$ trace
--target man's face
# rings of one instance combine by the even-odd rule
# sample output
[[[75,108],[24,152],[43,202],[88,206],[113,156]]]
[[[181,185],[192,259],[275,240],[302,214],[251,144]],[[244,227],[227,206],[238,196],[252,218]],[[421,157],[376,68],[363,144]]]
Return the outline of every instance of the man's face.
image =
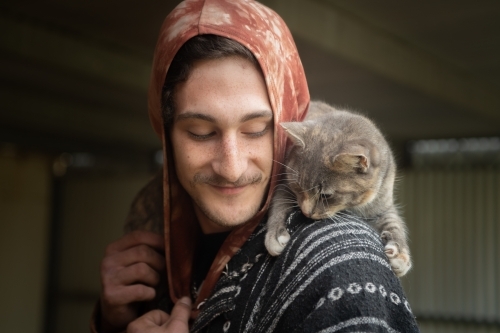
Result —
[[[174,98],[176,109],[171,134],[176,171],[180,183],[193,199],[197,217],[204,233],[212,233],[226,231],[244,223],[253,217],[260,209],[270,179],[273,157],[273,115],[263,77],[250,61],[239,57],[229,57],[220,59],[195,62],[187,81],[176,86]]]

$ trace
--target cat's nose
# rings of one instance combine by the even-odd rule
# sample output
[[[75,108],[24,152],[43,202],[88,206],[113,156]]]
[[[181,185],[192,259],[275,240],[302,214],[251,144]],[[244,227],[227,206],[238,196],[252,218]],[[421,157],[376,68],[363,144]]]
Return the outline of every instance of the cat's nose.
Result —
[[[310,218],[313,213],[315,208],[315,204],[313,200],[309,200],[307,199],[302,201],[301,200],[300,207],[302,212],[304,216]]]

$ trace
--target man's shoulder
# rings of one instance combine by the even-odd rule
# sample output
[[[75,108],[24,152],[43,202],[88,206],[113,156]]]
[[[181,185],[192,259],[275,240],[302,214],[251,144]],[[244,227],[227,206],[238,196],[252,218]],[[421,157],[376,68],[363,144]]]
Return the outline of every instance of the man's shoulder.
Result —
[[[320,262],[326,262],[330,261],[341,262],[347,260],[352,260],[365,258],[385,267],[390,270],[379,235],[363,220],[357,216],[341,213],[329,219],[317,220],[308,219],[298,212],[293,212],[287,220],[287,228],[292,236],[282,255],[284,260],[286,256],[295,260],[304,261],[316,260]]]
[[[335,331],[344,325],[356,327],[360,329],[379,330],[381,326],[397,328],[396,331],[403,331],[400,327],[413,327],[409,331],[418,331],[399,281],[392,271],[385,255],[379,235],[366,223],[356,216],[339,214],[338,218],[314,221],[306,218],[297,210],[288,217],[286,225],[291,235],[291,239],[281,254],[276,257],[266,255],[244,281],[248,284],[246,288],[242,285],[241,296],[248,300],[247,304],[254,304],[255,318],[250,322],[255,323],[255,332],[263,331],[288,332],[318,332],[324,330]],[[255,243],[261,243],[266,228],[256,231]],[[395,322],[395,320],[404,321],[404,325]],[[362,320],[376,321],[367,323]],[[364,313],[366,318],[358,315]]]
[[[286,332],[357,331],[380,331],[419,332],[399,281],[390,268],[379,236],[365,222],[354,216],[339,215],[340,220],[309,220],[298,211],[291,214],[285,223],[292,237],[281,255],[274,257],[268,254],[264,245],[265,221],[258,227],[247,242],[228,264],[212,296],[205,305],[204,315],[200,314],[197,325],[202,328],[204,319],[208,322],[213,309],[219,311],[227,310],[226,316],[219,319],[221,327],[228,322],[238,323],[248,331],[257,332]]]

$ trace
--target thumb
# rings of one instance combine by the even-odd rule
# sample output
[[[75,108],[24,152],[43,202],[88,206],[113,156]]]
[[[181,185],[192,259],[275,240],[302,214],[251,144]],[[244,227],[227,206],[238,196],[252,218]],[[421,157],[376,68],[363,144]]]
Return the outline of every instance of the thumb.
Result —
[[[134,333],[153,332],[159,327],[168,321],[169,317],[168,314],[160,310],[152,310],[128,324],[126,332],[129,333]]]
[[[153,324],[156,326],[160,326],[167,322],[169,318],[168,314],[161,310],[157,309],[149,312],[144,315],[143,314],[144,320],[144,322],[147,323]]]
[[[188,297],[184,297],[179,299],[172,310],[170,317],[168,321],[167,327],[174,332],[188,332],[189,328],[188,323],[191,311],[192,305],[191,299]]]

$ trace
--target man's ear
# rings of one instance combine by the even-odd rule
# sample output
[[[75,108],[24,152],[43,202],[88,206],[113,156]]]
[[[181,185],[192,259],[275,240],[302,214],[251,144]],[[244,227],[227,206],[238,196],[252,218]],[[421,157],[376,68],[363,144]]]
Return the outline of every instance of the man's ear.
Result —
[[[280,123],[280,125],[285,131],[287,135],[292,141],[294,144],[300,147],[305,148],[305,145],[303,137],[305,133],[305,127],[302,123],[298,122],[282,122],[284,123]]]

